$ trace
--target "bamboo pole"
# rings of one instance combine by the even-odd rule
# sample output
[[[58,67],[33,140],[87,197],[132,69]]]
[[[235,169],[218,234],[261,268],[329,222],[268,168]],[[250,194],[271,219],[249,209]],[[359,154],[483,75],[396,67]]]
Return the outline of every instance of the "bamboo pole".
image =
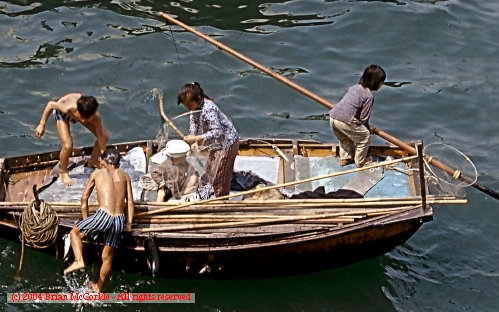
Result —
[[[150,219],[139,219],[133,222],[136,224],[151,224],[160,225],[167,224],[171,225],[186,224],[216,224],[229,222],[234,221],[229,219],[225,220],[195,219],[181,219],[169,220],[152,218]],[[321,223],[325,224],[330,223],[352,223],[357,220],[354,218],[324,218],[326,219],[314,220],[309,220],[287,221],[287,222],[295,224],[310,224]],[[247,221],[257,221],[260,219],[244,219]]]
[[[273,204],[281,206],[286,203],[295,203],[299,204],[314,203],[342,203],[365,202],[401,201],[405,201],[409,200],[414,201],[421,201],[421,196],[413,196],[409,197],[396,197],[374,198],[362,198],[340,199],[291,199],[269,200],[250,200],[252,199],[238,201],[218,200],[212,201],[209,206],[216,205],[239,205],[243,206],[252,205],[269,205]],[[167,206],[178,206],[179,202],[151,202],[135,201],[134,203],[136,208],[145,208]],[[50,204],[53,208],[62,207],[60,208],[73,207],[81,207],[81,203],[77,202],[50,202]],[[30,202],[0,202],[0,209],[3,207],[8,207],[25,206]],[[450,196],[429,195],[426,199],[443,201],[448,200],[454,200],[456,197]],[[88,204],[90,208],[98,208],[98,203],[94,202]]]
[[[217,215],[213,214],[209,215],[195,215],[191,214],[183,215],[169,215],[149,216],[142,218],[135,219],[133,223],[181,223],[204,222],[224,222],[238,220],[271,219],[288,218],[294,216],[316,216],[317,214],[304,213],[302,214],[293,214],[291,215],[287,214],[282,215],[276,214],[247,214],[233,215]],[[356,219],[360,219],[364,218],[368,215],[358,211],[351,211],[349,212],[345,212],[344,215],[332,218],[324,219],[324,221],[333,222],[341,222],[350,220],[352,222]],[[58,213],[58,218],[81,218],[81,214],[73,213]],[[396,211],[392,209],[390,210],[384,210],[377,213],[384,214]]]
[[[368,170],[377,167],[389,165],[403,161],[407,161],[412,159],[417,156],[411,156],[391,161],[387,161],[372,165],[360,168],[353,169],[341,172],[337,172],[326,175],[306,179],[297,181],[290,182],[262,188],[239,193],[230,195],[222,196],[218,198],[209,199],[197,202],[192,202],[179,205],[175,207],[164,208],[153,211],[144,212],[142,213],[136,214],[136,216],[140,216],[144,215],[155,214],[171,210],[177,209],[194,205],[203,204],[217,200],[226,199],[239,196],[246,195],[269,190],[290,186],[302,183],[309,182],[322,179],[329,178],[340,175]]]
[[[311,202],[291,202],[294,200],[284,200],[279,203],[275,203],[267,205],[263,202],[259,203],[250,203],[243,205],[220,204],[219,208],[234,208],[230,210],[227,209],[222,211],[223,213],[234,212],[238,211],[243,212],[253,209],[273,209],[278,210],[293,209],[322,208],[326,209],[339,208],[352,208],[375,207],[391,206],[410,205],[416,205],[421,203],[421,200],[406,200],[372,201],[356,201],[348,202],[348,200],[337,200],[331,199],[331,201],[327,201],[315,203]],[[6,203],[0,203],[0,212],[22,212],[25,208],[26,203],[22,203],[11,205],[6,205]],[[467,204],[467,199],[430,199],[426,200],[428,204]],[[79,214],[82,210],[75,208],[67,208],[70,207],[75,207],[78,205],[66,206],[62,206],[51,204],[52,208],[58,213],[74,213]],[[206,208],[217,208],[217,206],[207,205],[199,205],[195,213],[212,213],[214,209],[203,209]],[[151,207],[149,205],[141,205],[135,209],[144,210]],[[90,214],[96,211],[99,207],[91,207],[89,210]],[[179,204],[165,206],[168,208],[178,208]],[[142,215],[136,214],[135,217],[145,217],[147,214]],[[156,204],[152,207],[158,207]],[[188,214],[188,211],[183,212]]]
[[[326,100],[314,94],[306,89],[291,81],[283,76],[276,73],[270,69],[256,62],[236,51],[205,35],[191,27],[177,20],[162,12],[158,14],[163,18],[185,29],[199,37],[207,41],[216,46],[222,50],[227,52],[260,70],[279,81],[291,87],[301,93],[325,106],[333,107],[333,105]]]
[[[304,204],[311,203],[315,204],[320,203],[332,204],[349,203],[377,202],[398,201],[421,201],[421,196],[411,196],[409,197],[397,197],[375,198],[361,198],[339,199],[334,198],[328,199],[324,198],[320,199],[299,199],[257,200],[248,199],[246,200],[226,200],[214,201],[206,205],[197,205],[200,206],[206,206],[211,207],[214,205],[219,205],[224,207],[233,206],[251,206],[255,205],[276,206],[282,206],[287,204]],[[177,202],[136,202],[135,207],[146,207],[148,208],[153,207],[176,206],[180,204]],[[431,195],[426,198],[433,200],[437,200],[441,201],[448,200],[453,200],[456,198],[452,196],[439,196]]]
[[[234,50],[206,35],[160,11],[159,16],[179,26],[223,50],[247,63],[306,96],[329,109],[334,108],[334,104],[315,94],[293,82],[279,74]],[[450,175],[454,177],[455,176],[463,181],[472,184],[470,185],[496,199],[499,199],[499,193],[496,192],[461,174],[459,171],[452,168],[429,156],[425,156],[426,161]],[[413,155],[417,154],[416,149],[383,131],[372,126],[370,126],[370,131],[384,139],[398,146]]]

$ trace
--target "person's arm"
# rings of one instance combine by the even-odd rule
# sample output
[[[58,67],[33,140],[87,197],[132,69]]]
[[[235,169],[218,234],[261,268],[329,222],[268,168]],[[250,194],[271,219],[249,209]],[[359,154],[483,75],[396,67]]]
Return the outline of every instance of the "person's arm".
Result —
[[[200,114],[201,116],[202,112],[194,112],[196,113],[191,113],[189,120],[190,120],[189,125],[189,135],[197,135],[199,132]]]
[[[128,232],[132,230],[132,224],[134,213],[134,205],[132,189],[130,177],[126,174],[127,189],[126,193],[127,209],[127,215],[125,228],[124,230]]]
[[[101,114],[97,111],[87,120],[80,122],[95,135],[101,154],[106,150],[106,146],[109,139],[109,135],[106,129],[103,124]]]
[[[189,134],[185,136],[184,136],[183,140],[190,145],[201,142],[202,140],[202,136],[198,133],[200,133],[200,124],[201,120],[200,115],[201,117],[202,112],[197,112],[195,113],[190,115]]]
[[[159,164],[153,164],[150,173],[152,180],[159,186],[157,187],[161,189],[165,187],[164,182],[164,173],[166,169],[166,161],[167,163],[166,159],[163,163]]]
[[[197,188],[198,183],[197,182],[197,176],[194,174],[189,177],[188,182],[184,190],[183,194],[189,194],[195,192]]]
[[[55,101],[49,101],[45,107],[45,108],[42,114],[39,124],[36,128],[35,130],[35,134],[37,138],[41,138],[43,135],[45,131],[45,126],[46,122],[54,109],[58,109],[60,104],[61,103],[59,103]]]
[[[97,110],[94,115],[96,128],[96,136],[99,147],[102,153],[106,150],[106,146],[109,139],[109,135],[106,130],[102,121],[102,119],[100,114]]]
[[[87,184],[83,192],[81,199],[81,206],[83,220],[84,219],[88,217],[88,199],[90,196],[95,186],[95,177],[96,171],[94,171],[91,175]]]

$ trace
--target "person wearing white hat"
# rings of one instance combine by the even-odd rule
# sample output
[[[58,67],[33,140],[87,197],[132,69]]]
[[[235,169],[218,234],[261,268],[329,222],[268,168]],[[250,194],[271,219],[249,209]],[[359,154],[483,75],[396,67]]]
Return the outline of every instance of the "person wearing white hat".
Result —
[[[170,140],[162,151],[150,158],[152,162],[158,164],[153,166],[151,173],[151,177],[158,185],[158,193],[157,202],[161,202],[166,201],[171,198],[179,199],[183,196],[197,191],[198,179],[195,169],[187,162],[187,155],[191,147],[184,140]]]

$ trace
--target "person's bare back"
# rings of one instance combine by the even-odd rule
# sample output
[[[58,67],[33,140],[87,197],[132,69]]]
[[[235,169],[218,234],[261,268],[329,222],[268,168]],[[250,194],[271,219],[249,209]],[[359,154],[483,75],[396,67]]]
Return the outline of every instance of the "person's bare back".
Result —
[[[97,198],[99,204],[99,208],[105,211],[111,216],[115,216],[123,214],[125,209],[125,205],[128,205],[128,217],[125,231],[131,229],[131,219],[133,216],[133,210],[134,210],[130,177],[126,173],[119,169],[115,168],[111,165],[104,165],[101,169],[97,169],[92,173],[82,196],[82,205],[88,205],[88,199],[94,187],[96,188]],[[88,206],[86,207],[82,206],[82,209],[88,210]]]
[[[126,201],[127,188],[129,177],[122,171],[109,166],[101,169],[94,170],[95,188],[96,186],[97,196],[100,208],[104,210],[109,214],[113,216],[123,214]]]

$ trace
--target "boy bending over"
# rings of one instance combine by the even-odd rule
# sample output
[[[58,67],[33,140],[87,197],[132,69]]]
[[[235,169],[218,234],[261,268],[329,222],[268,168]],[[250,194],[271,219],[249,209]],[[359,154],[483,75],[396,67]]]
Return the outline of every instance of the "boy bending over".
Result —
[[[96,137],[92,153],[87,165],[91,167],[98,167],[99,163],[97,160],[98,156],[106,150],[106,145],[109,139],[109,135],[102,122],[101,116],[97,110],[99,104],[93,96],[87,96],[77,93],[72,93],[64,96],[57,101],[49,101],[44,110],[39,124],[35,130],[35,134],[38,138],[42,137],[45,131],[45,123],[53,111],[55,117],[57,130],[61,140],[60,164],[62,182],[68,186],[74,184],[67,171],[69,159],[73,149],[73,140],[70,131],[70,123],[80,122],[85,127]]]

